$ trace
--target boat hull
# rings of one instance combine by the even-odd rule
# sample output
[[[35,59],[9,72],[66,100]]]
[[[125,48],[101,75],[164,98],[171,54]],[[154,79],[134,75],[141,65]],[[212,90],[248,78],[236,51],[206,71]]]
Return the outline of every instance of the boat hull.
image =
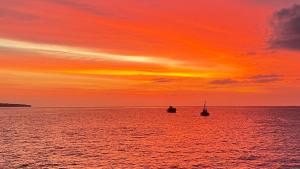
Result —
[[[201,116],[209,116],[209,114],[201,114]]]
[[[171,108],[173,109],[167,109],[167,112],[170,113],[176,113],[176,108]]]
[[[204,111],[199,114],[202,116],[209,116],[210,115],[209,112],[205,111]]]
[[[167,110],[168,113],[176,113],[176,110]]]

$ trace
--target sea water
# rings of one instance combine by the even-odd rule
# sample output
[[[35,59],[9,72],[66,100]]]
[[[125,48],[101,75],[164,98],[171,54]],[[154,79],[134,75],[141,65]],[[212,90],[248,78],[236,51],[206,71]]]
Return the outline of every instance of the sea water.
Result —
[[[218,169],[239,168],[300,169],[300,107],[208,107],[211,115],[207,117],[200,117],[201,107],[177,107],[177,114],[166,113],[166,108],[158,107],[120,108],[0,108],[0,169],[23,168],[158,168],[209,168]]]

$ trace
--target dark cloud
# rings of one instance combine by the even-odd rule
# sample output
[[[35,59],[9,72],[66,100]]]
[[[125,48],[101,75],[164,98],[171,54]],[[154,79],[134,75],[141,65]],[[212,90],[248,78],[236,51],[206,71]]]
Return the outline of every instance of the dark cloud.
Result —
[[[220,79],[211,81],[210,84],[219,85],[239,84],[243,84],[260,83],[267,83],[274,82],[282,80],[282,76],[277,74],[259,74],[261,75],[257,75],[249,77],[244,79],[236,80],[228,78],[229,79]]]
[[[277,74],[267,74],[265,75],[259,75],[253,76],[249,78],[250,82],[257,83],[266,83],[278,81],[282,80],[282,76]]]
[[[173,81],[175,79],[165,78],[156,78],[151,80],[155,83],[168,83]]]
[[[238,81],[231,79],[221,79],[219,80],[214,80],[210,82],[211,84],[222,85],[231,84],[239,82]]]
[[[300,5],[296,4],[289,8],[284,8],[278,11],[273,14],[272,24],[273,30],[273,35],[270,41],[270,44],[272,48],[282,48],[294,50],[300,50]]]

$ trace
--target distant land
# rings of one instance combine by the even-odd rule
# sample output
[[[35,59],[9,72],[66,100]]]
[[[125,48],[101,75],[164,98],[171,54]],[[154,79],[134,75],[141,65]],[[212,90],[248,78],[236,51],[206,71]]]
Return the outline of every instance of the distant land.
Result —
[[[0,103],[0,107],[31,107],[31,105],[23,104],[19,104],[5,103]]]

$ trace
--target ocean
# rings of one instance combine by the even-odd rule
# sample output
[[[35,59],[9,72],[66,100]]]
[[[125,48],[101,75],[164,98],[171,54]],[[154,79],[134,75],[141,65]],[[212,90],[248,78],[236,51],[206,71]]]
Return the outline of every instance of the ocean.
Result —
[[[219,169],[250,169],[254,168],[265,169],[300,169],[300,107],[209,107],[210,117],[200,117],[201,107],[177,107],[177,114],[166,113],[166,108],[158,107],[142,107],[130,108],[121,107],[117,108],[0,108],[0,169],[23,168],[95,168],[112,169],[127,168],[131,169],[140,168],[170,168],[174,169],[181,168],[191,168],[200,169],[204,168]]]

